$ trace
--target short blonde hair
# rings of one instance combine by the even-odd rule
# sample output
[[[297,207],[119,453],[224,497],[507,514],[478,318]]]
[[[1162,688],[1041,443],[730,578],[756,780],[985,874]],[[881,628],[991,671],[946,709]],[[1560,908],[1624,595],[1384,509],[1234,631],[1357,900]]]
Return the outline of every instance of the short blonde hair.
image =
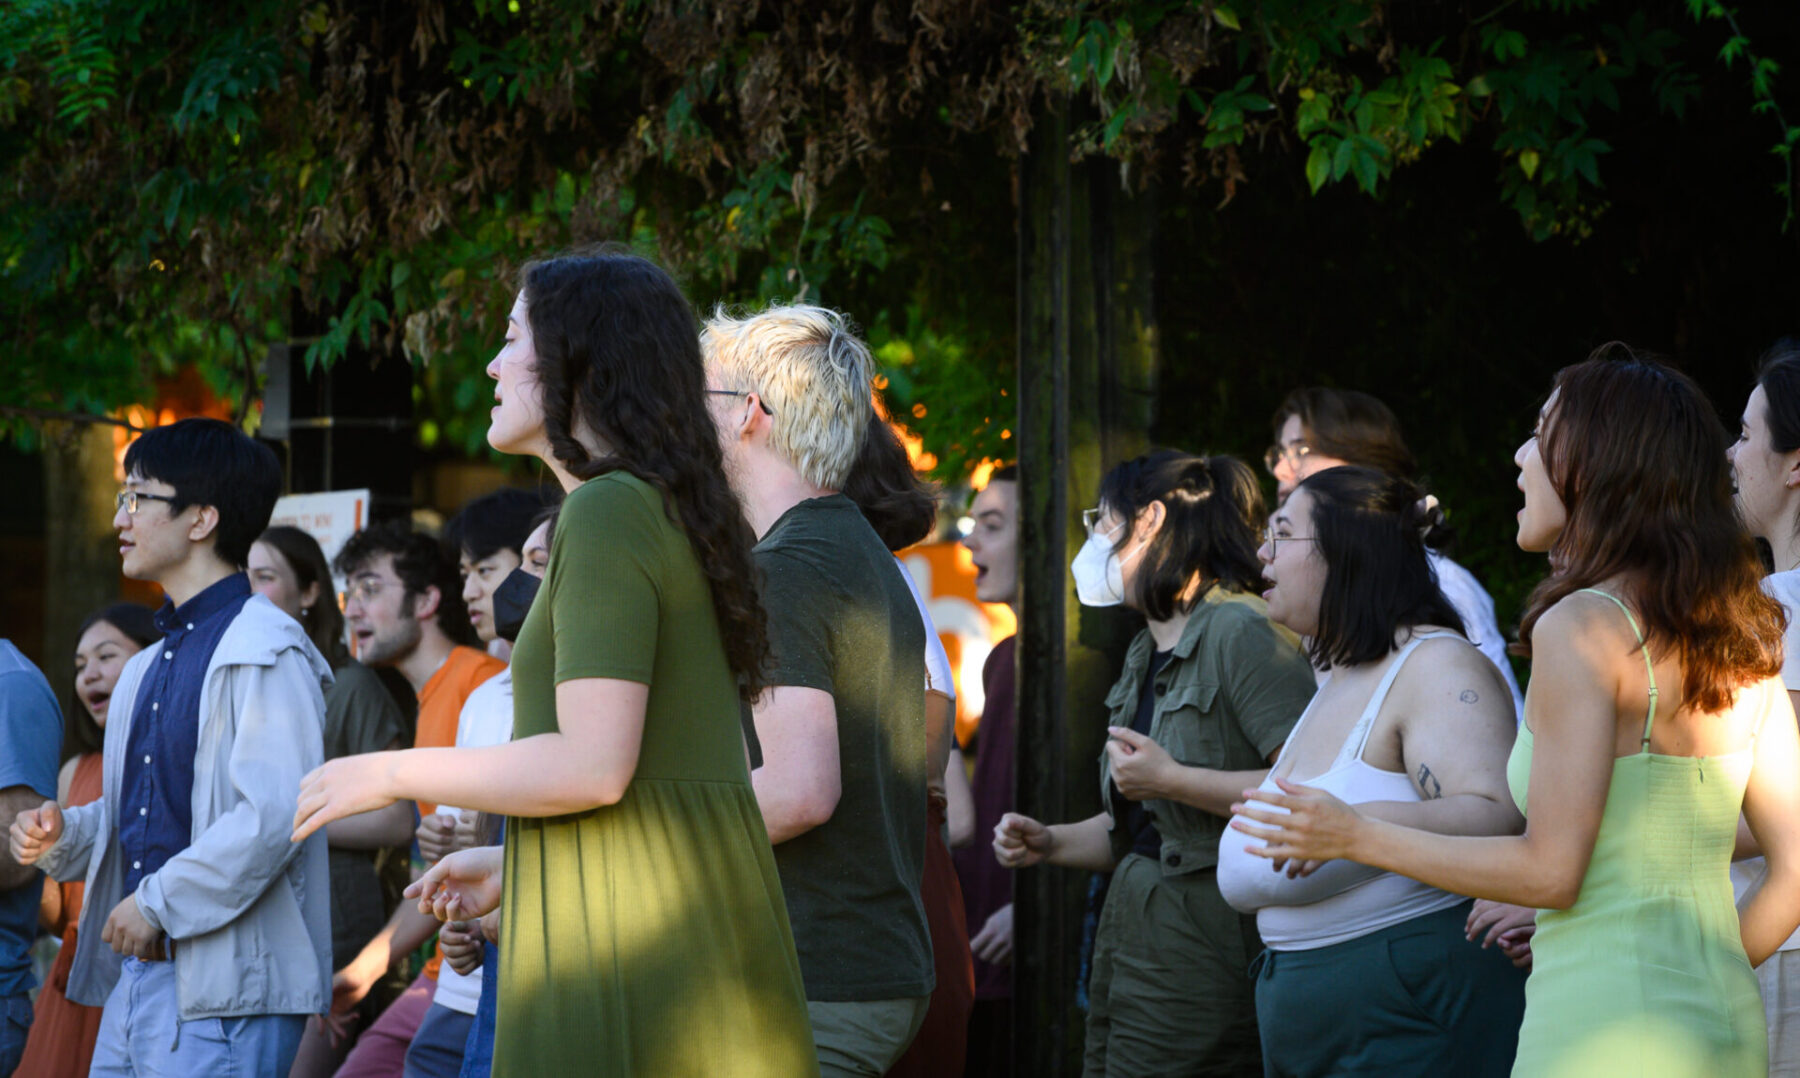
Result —
[[[854,466],[872,413],[873,359],[846,316],[826,308],[804,305],[777,306],[739,318],[721,307],[707,320],[700,339],[705,362],[725,389],[758,393],[772,412],[770,444],[809,484],[840,491]]]

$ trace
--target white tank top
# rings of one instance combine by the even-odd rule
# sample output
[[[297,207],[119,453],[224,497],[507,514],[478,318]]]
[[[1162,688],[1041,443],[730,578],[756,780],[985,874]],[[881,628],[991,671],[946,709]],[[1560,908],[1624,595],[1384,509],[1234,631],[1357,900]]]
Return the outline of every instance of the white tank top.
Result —
[[[1216,874],[1222,897],[1239,912],[1256,914],[1259,933],[1269,949],[1280,951],[1310,950],[1338,944],[1463,902],[1464,898],[1402,876],[1346,860],[1331,860],[1307,877],[1290,880],[1284,871],[1272,871],[1272,861],[1249,852],[1249,845],[1263,843],[1231,827],[1221,837]],[[1403,664],[1421,642],[1439,636],[1462,637],[1446,632],[1415,635],[1396,655],[1356,724],[1349,732],[1330,769],[1303,784],[1332,794],[1350,805],[1380,801],[1415,802],[1422,800],[1406,774],[1378,769],[1361,759],[1374,723]],[[1296,742],[1320,697],[1316,695],[1296,724],[1287,744]],[[1274,790],[1280,757],[1261,787]],[[1260,806],[1279,813],[1287,810],[1265,804]]]

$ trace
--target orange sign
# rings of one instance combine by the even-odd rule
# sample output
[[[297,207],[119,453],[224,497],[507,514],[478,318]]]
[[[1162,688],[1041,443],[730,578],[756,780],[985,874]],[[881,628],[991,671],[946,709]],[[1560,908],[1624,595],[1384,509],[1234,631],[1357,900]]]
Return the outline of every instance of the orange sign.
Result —
[[[926,601],[927,608],[948,655],[956,688],[956,730],[959,743],[965,743],[977,728],[985,699],[981,670],[994,644],[1016,632],[1016,618],[1008,605],[979,602],[975,590],[975,572],[969,551],[958,542],[949,541],[913,546],[899,556]]]

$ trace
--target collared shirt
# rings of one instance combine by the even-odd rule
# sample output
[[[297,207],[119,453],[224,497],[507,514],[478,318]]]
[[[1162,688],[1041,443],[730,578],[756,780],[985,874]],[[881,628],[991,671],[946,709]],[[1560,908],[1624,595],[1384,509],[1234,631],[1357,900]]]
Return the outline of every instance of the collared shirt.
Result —
[[[200,705],[208,666],[221,637],[252,594],[247,575],[239,571],[213,584],[178,607],[168,600],[154,618],[165,637],[155,646],[159,653],[147,671],[136,700],[123,768],[117,834],[125,862],[124,894],[134,894],[140,882],[189,846],[192,835],[192,797]]]
[[[1155,698],[1148,734],[1180,764],[1224,771],[1260,770],[1281,746],[1316,689],[1311,668],[1294,633],[1268,620],[1265,602],[1255,596],[1214,586],[1196,604],[1167,664],[1153,669],[1154,641],[1146,628],[1130,646],[1120,677],[1106,699],[1110,726],[1133,726],[1147,682]],[[1148,799],[1142,803],[1161,838],[1160,859],[1166,876],[1206,869],[1216,863],[1218,842],[1227,820],[1176,800]],[[1137,837],[1126,825],[1125,801],[1114,796],[1108,756],[1100,754],[1101,795],[1114,821],[1112,835],[1115,858],[1131,853]]]

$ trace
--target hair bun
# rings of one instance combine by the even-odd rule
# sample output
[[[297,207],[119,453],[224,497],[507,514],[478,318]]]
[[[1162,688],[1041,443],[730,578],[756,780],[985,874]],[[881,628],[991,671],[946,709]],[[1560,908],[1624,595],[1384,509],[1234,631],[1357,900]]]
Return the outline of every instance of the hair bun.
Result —
[[[1416,528],[1422,542],[1429,546],[1435,546],[1449,537],[1447,519],[1436,496],[1428,493],[1410,504],[1405,515],[1409,525]]]

